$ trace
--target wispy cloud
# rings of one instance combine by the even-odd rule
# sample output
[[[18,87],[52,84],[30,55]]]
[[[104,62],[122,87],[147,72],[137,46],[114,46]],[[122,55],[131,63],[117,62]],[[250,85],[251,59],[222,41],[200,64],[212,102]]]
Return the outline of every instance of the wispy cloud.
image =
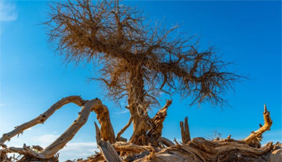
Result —
[[[63,149],[59,151],[60,154],[59,159],[60,161],[71,160],[79,158],[86,158],[89,156],[94,154],[94,151],[98,151],[97,144],[96,142],[70,142],[66,144],[66,145]],[[36,143],[45,148],[46,147],[51,144],[54,140],[58,138],[59,135],[57,134],[43,134],[45,135],[38,136],[33,138],[32,141],[36,142]]]
[[[123,109],[125,110],[119,110],[121,111],[114,112],[114,114],[119,115],[129,113],[129,110],[127,109]]]
[[[68,142],[65,147],[59,151],[59,160],[62,161],[71,160],[81,158],[86,158],[96,153],[93,151],[99,151],[97,147],[97,143],[95,142]],[[10,142],[6,143],[10,148],[10,146],[17,147],[22,147],[24,142],[25,143],[29,146],[36,145],[38,145],[44,148],[48,146],[55,140],[59,137],[59,134],[43,134],[38,136],[34,135],[28,136],[29,137],[23,136],[19,136],[22,138],[13,138]],[[29,131],[30,132],[34,131],[33,130],[33,129]],[[30,134],[25,134],[28,135]]]
[[[3,103],[0,103],[0,107],[3,107],[7,105]]]
[[[42,135],[33,137],[31,140],[32,141],[38,143],[38,145],[43,146],[41,147],[46,147],[54,141],[59,137],[59,135],[51,134],[44,134]]]
[[[92,142],[86,143],[87,142],[83,143],[82,142],[78,143],[68,143],[66,147],[59,151],[60,155],[60,161],[71,160],[79,158],[86,158],[94,154],[94,151],[98,151],[97,144],[96,142]]]
[[[0,3],[0,21],[13,21],[17,19],[16,5],[6,0],[1,0]]]

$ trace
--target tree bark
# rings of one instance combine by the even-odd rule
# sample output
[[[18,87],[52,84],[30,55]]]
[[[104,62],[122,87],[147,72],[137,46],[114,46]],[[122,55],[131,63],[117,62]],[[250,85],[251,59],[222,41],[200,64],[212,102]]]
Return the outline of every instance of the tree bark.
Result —
[[[183,161],[203,162],[230,161],[267,161],[263,160],[263,156],[267,154],[273,147],[272,143],[269,143],[265,146],[259,149],[251,147],[243,143],[232,142],[214,141],[208,141],[202,138],[195,138],[186,145],[180,146],[172,146],[165,149],[153,155],[149,155],[141,159],[136,160],[136,162],[160,162]]]
[[[99,122],[101,126],[101,138],[105,141],[109,141],[111,143],[115,143],[116,139],[115,140],[115,135],[114,130],[112,126],[109,114],[109,112],[108,108],[104,105],[103,105],[94,109],[94,110],[97,115],[97,119]]]
[[[153,119],[152,118],[153,127],[148,131],[148,135],[154,143],[152,144],[155,146],[157,146],[159,142],[159,139],[162,135],[163,123],[167,115],[167,111],[169,106],[171,105],[172,101],[173,100],[167,100],[165,106],[157,112]]]
[[[168,147],[175,145],[173,142],[168,139],[164,137],[162,137],[160,138],[160,142],[161,142]]]
[[[132,118],[133,124],[133,133],[130,139],[131,142],[135,144],[145,145],[147,144],[147,140],[142,140],[145,139],[141,136],[146,136],[146,132],[149,128],[148,122],[150,122],[150,119],[147,114],[147,105],[145,102],[145,95],[144,86],[143,73],[142,66],[137,63],[133,63],[134,68],[131,68],[129,81],[131,86],[128,88],[131,88],[127,91],[129,92],[128,99],[128,104],[129,104],[128,108],[133,119]]]

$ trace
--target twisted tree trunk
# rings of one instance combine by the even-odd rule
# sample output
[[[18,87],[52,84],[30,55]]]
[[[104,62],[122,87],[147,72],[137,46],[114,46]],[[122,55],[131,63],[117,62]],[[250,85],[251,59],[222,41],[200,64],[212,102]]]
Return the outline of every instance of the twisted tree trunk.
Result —
[[[131,86],[129,88],[128,93],[129,91],[128,100],[128,104],[129,104],[128,108],[132,117],[133,125],[133,133],[130,139],[131,142],[135,144],[145,145],[149,143],[145,139],[146,132],[149,128],[149,126],[147,122],[150,122],[150,119],[147,114],[147,106],[145,102],[145,93],[144,88],[143,71],[142,66],[137,63],[133,63],[135,67],[136,68],[131,68],[129,81]]]

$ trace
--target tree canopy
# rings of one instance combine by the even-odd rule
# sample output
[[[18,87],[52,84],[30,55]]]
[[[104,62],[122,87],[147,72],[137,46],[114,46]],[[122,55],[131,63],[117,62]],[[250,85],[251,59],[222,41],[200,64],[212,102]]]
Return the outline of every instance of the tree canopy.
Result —
[[[221,96],[240,76],[232,72],[225,71],[225,67],[226,63],[216,53],[213,47],[200,51],[196,42],[190,37],[183,36],[174,32],[178,27],[167,28],[162,24],[158,24],[154,26],[141,10],[135,7],[126,6],[122,4],[117,0],[93,2],[89,0],[77,0],[76,2],[58,3],[52,6],[51,19],[46,24],[50,26],[49,39],[58,43],[57,49],[69,61],[74,61],[78,63],[86,59],[89,63],[94,60],[98,61],[102,67],[100,71],[102,75],[97,79],[105,83],[108,90],[109,95],[116,100],[129,96],[144,109],[150,107],[150,105],[158,103],[157,97],[160,91],[170,94],[174,92],[180,93],[184,97],[193,96],[193,103],[201,103],[206,100],[216,105],[221,105],[225,101]]]

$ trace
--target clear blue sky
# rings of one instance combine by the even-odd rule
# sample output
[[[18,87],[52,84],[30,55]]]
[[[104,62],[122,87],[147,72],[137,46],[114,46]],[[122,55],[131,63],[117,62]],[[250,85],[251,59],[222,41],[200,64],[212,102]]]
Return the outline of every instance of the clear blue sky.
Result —
[[[230,61],[235,60],[236,65],[232,67],[242,74],[248,74],[251,79],[235,85],[235,94],[231,89],[225,96],[232,106],[223,108],[213,107],[207,103],[199,107],[188,107],[189,99],[180,100],[179,96],[172,96],[173,102],[168,111],[168,115],[164,123],[163,137],[181,139],[179,122],[188,116],[189,120],[190,130],[192,137],[202,137],[206,138],[213,137],[214,131],[220,132],[225,139],[229,134],[236,139],[243,139],[253,131],[259,128],[259,123],[263,124],[263,104],[265,103],[270,111],[273,122],[272,129],[264,134],[263,144],[269,141],[282,142],[281,115],[281,1],[252,1],[248,2],[240,1],[233,2],[217,1],[202,1],[198,2],[190,1],[125,1],[124,4],[133,5],[138,5],[150,14],[150,18],[161,21],[164,17],[169,24],[182,24],[180,31],[188,31],[192,36],[196,34],[201,37],[201,43],[204,47],[208,45],[215,45],[224,56],[225,60]],[[48,6],[48,1],[4,1],[0,1],[1,41],[0,45],[1,63],[1,73],[0,128],[0,135],[9,131],[16,126],[38,116],[58,100],[69,95],[80,95],[85,99],[100,98],[109,107],[112,122],[116,134],[127,122],[130,115],[125,109],[120,109],[102,96],[103,89],[100,89],[100,84],[95,82],[88,82],[87,78],[95,74],[91,65],[84,65],[74,66],[73,64],[65,65],[60,56],[56,55],[52,46],[47,43],[46,29],[40,24],[47,20]],[[42,125],[38,125],[29,130],[25,131],[23,136],[13,138],[7,146],[20,146],[24,143],[31,145],[37,144],[47,146],[69,127],[77,117],[80,108],[71,104],[59,110]],[[86,124],[60,154],[61,160],[88,157],[96,149],[94,123],[96,115],[93,113]],[[123,136],[129,139],[133,128],[129,128]],[[157,110],[157,108],[150,113],[152,117]],[[164,100],[160,103],[164,105]]]

